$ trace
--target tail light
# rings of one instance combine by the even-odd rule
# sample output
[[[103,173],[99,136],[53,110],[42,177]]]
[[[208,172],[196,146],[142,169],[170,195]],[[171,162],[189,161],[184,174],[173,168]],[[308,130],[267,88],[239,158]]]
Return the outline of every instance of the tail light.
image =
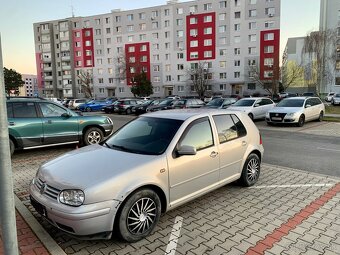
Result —
[[[259,133],[260,139],[259,143],[260,141],[260,145],[264,144],[262,142],[262,137],[261,133]]]

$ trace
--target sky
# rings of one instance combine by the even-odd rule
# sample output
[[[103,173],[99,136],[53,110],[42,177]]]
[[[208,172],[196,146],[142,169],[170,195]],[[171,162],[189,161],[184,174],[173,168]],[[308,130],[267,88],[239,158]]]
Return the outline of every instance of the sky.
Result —
[[[9,69],[11,68],[22,74],[36,74],[33,23],[64,18],[72,16],[72,5],[75,16],[87,16],[108,13],[113,9],[129,10],[166,4],[166,0],[130,0],[126,1],[108,0],[11,0],[0,0],[0,15],[1,19],[0,26],[1,41],[3,58],[3,66]],[[299,37],[304,36],[311,31],[318,30],[319,24],[319,20],[320,0],[281,0],[281,55],[289,37]],[[187,2],[184,0],[179,0],[179,2]]]

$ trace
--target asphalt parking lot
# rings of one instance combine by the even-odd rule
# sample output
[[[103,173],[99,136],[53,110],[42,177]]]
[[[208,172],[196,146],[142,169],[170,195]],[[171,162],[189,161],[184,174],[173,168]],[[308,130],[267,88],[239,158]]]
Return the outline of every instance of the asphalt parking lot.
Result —
[[[30,204],[28,194],[28,187],[29,183],[42,163],[61,154],[74,149],[73,146],[19,152],[13,156],[12,165],[13,169],[15,194],[31,212],[65,254],[236,254],[340,254],[340,179],[267,164],[263,164],[259,182],[253,188],[244,188],[234,184],[225,186],[163,215],[154,233],[142,241],[131,244],[122,242],[115,236],[110,240],[84,241],[70,237],[50,225],[36,213]]]

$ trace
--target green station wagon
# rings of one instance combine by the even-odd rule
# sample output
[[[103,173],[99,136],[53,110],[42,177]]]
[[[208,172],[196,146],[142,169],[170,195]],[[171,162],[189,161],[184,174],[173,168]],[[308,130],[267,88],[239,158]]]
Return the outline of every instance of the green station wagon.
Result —
[[[113,123],[110,118],[103,116],[83,116],[66,108],[59,104],[39,98],[12,97],[7,99],[7,112],[11,155],[15,150],[36,148],[41,147],[77,143],[81,143],[85,145],[100,143],[104,138],[112,133],[113,129]]]

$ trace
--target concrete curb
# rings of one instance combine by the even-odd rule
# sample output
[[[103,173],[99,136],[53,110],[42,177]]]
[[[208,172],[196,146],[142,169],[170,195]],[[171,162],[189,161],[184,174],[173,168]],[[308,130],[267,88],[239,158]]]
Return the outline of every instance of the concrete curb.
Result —
[[[30,227],[37,237],[42,243],[49,252],[52,255],[66,255],[66,254],[47,232],[39,223],[31,213],[15,194],[14,193],[15,201],[15,206],[17,210],[19,213]]]

